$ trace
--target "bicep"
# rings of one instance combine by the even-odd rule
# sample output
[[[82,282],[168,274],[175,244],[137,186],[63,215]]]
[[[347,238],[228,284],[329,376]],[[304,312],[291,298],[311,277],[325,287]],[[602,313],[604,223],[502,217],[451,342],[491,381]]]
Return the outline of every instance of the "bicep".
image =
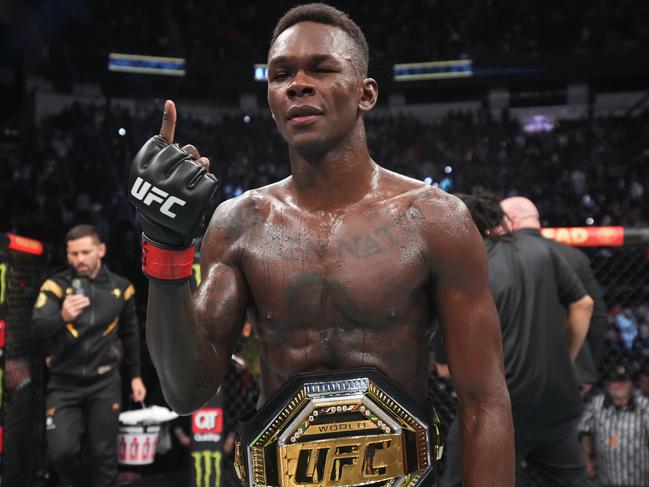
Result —
[[[193,296],[194,307],[198,322],[206,335],[214,347],[233,347],[238,338],[245,319],[250,294],[240,265],[240,261],[237,257],[235,243],[226,238],[218,227],[211,227],[206,236],[201,251],[201,283]]]
[[[440,283],[437,293],[438,309],[444,340],[447,360],[458,397],[462,401],[484,398],[488,393],[501,389],[497,386],[502,386],[503,368],[502,340],[498,315],[490,291],[486,286],[480,290],[475,289],[470,292],[455,286],[447,286]]]
[[[242,327],[246,312],[249,293],[244,279],[240,270],[223,263],[217,263],[203,270],[205,274],[202,282],[194,296],[194,303],[197,317],[209,335],[221,339],[226,338],[233,333],[237,333]]]

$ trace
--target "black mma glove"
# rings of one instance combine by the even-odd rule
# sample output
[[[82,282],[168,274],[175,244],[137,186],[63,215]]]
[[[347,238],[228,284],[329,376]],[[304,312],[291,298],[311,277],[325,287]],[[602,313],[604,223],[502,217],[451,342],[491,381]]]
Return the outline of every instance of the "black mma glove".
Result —
[[[194,237],[206,207],[217,188],[218,180],[197,162],[177,144],[168,144],[161,136],[154,136],[145,143],[134,158],[129,175],[129,199],[137,209],[143,230],[142,267],[143,271],[148,277],[166,281],[182,281],[188,279],[191,275],[194,252]]]

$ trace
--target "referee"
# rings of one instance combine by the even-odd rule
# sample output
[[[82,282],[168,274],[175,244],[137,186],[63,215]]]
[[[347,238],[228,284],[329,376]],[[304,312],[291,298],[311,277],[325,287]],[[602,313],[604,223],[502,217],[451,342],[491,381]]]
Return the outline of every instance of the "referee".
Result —
[[[588,474],[599,479],[603,487],[649,487],[649,400],[634,389],[630,375],[626,367],[619,365],[609,373],[606,382],[606,391],[592,399],[586,408],[580,422],[581,442],[587,461]]]

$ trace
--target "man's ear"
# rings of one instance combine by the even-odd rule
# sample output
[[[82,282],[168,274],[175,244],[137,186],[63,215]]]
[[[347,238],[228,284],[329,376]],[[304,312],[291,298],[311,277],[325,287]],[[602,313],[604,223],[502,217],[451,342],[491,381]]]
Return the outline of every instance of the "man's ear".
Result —
[[[508,233],[518,230],[518,222],[516,218],[511,216],[506,213],[504,213],[502,221],[502,226],[504,230]]]
[[[362,82],[361,87],[359,103],[359,110],[364,113],[370,111],[376,104],[378,100],[378,85],[376,81],[372,78],[365,78]]]
[[[105,243],[100,243],[98,247],[98,253],[100,258],[102,258],[105,256],[106,252],[106,247]]]

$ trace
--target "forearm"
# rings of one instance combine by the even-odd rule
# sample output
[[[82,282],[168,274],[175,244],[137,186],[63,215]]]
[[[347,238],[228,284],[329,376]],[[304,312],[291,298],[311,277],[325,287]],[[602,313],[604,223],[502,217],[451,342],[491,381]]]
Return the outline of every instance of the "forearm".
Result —
[[[595,367],[599,367],[600,364],[606,352],[606,335],[608,324],[606,308],[601,305],[601,303],[595,303],[588,331],[587,337],[590,347],[593,360]],[[603,313],[600,308],[604,308]]]
[[[174,410],[180,414],[187,414],[199,408],[209,400],[217,390],[224,376],[226,360],[215,360],[216,356],[214,348],[200,326],[194,310],[189,284],[175,285],[165,285],[150,280],[146,329],[146,340],[152,360],[158,374],[165,399]]]
[[[568,350],[571,360],[574,362],[582,346],[588,331],[593,307],[593,303],[590,297],[586,296],[569,306],[569,310],[566,329],[567,335],[567,342]]]
[[[462,478],[464,487],[514,487],[515,477],[515,460],[513,427],[510,407],[508,398],[504,403],[490,406],[479,405],[463,408],[461,412],[462,444]]]

